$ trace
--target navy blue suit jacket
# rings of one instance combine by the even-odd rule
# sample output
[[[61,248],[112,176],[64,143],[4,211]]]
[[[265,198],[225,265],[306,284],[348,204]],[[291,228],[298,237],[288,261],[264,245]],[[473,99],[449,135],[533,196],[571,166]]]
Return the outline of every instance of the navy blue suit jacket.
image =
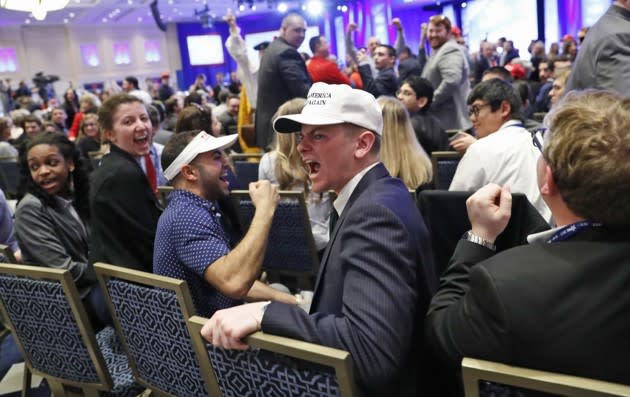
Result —
[[[256,100],[255,127],[256,145],[264,150],[271,144],[274,134],[272,123],[273,116],[280,106],[285,102],[296,97],[306,97],[311,85],[311,80],[304,61],[298,51],[282,38],[277,38],[267,48],[261,60],[258,75],[258,96]]]
[[[399,81],[393,68],[386,68],[379,71],[376,78],[372,77],[370,66],[366,64],[359,67],[359,72],[363,82],[363,89],[371,94],[376,98],[383,95],[390,96],[396,96],[396,92],[399,87]]]
[[[400,180],[391,177],[383,165],[379,163],[364,176],[353,192],[337,223],[323,256],[315,288],[310,315],[294,305],[273,303],[266,309],[262,323],[263,332],[281,335],[342,349],[351,353],[357,381],[365,395],[414,395],[418,378],[423,321],[434,286],[433,264],[428,232],[407,188]]]

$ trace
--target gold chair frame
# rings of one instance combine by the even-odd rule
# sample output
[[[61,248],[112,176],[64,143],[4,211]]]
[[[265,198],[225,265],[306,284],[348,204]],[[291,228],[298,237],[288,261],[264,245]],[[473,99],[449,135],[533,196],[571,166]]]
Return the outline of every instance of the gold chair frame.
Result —
[[[166,392],[147,382],[140,376],[136,362],[128,347],[127,342],[107,288],[107,281],[112,278],[117,278],[134,283],[155,287],[172,291],[177,295],[179,305],[193,343],[193,349],[196,353],[208,396],[221,396],[217,385],[211,365],[200,335],[194,337],[195,330],[187,321],[195,312],[194,305],[186,282],[181,280],[103,263],[95,263],[94,268],[107,305],[112,317],[116,331],[125,351],[136,382],[148,389],[157,396],[178,397]]]
[[[334,368],[340,392],[340,397],[351,397],[357,395],[356,384],[354,380],[353,367],[350,354],[346,351],[284,337],[257,332],[248,336],[243,340],[252,348],[257,348],[277,353],[298,359]],[[201,329],[208,319],[198,316],[192,316],[188,321],[193,341],[197,339],[196,343],[200,344],[200,348],[206,356],[208,355],[205,343],[200,334]],[[219,390],[218,380],[213,369],[206,369],[202,368],[204,372],[211,373],[213,377],[214,387]],[[220,392],[216,396],[222,396]]]
[[[512,366],[500,363],[470,358],[464,358],[462,362],[462,371],[465,393],[466,397],[479,397],[478,381],[482,380],[544,392],[575,397],[597,397],[630,396],[630,386],[563,374]]]
[[[437,190],[440,185],[438,168],[438,164],[440,160],[449,159],[460,159],[463,155],[455,151],[435,151],[431,153],[431,161],[433,173],[434,181],[433,185]]]
[[[111,390],[113,382],[102,354],[96,340],[96,335],[91,325],[70,271],[66,270],[33,266],[10,264],[0,264],[0,274],[6,274],[35,279],[55,281],[60,283],[78,326],[83,341],[89,353],[99,378],[100,382],[95,384],[72,381],[52,376],[33,367],[28,353],[15,333],[15,328],[9,316],[3,301],[0,301],[0,310],[10,329],[14,332],[16,342],[25,360],[26,368],[24,374],[22,393],[22,397],[30,395],[31,372],[47,379],[52,393],[56,397],[63,397],[69,395],[64,386],[68,386],[81,389],[85,396],[99,396],[99,391]]]

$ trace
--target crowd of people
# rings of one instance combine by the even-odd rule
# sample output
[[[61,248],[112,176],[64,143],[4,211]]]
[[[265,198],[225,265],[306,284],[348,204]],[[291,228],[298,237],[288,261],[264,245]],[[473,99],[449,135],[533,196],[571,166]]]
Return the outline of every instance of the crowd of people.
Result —
[[[630,141],[630,0],[616,0],[592,29],[580,31],[579,42],[569,35],[546,53],[543,41],[532,41],[527,60],[510,40],[482,41],[478,52],[468,52],[461,31],[445,16],[435,15],[422,25],[418,53],[407,47],[403,23],[394,17],[395,45],[370,38],[358,49],[353,38],[359,26],[351,22],[346,28],[347,68],[340,69],[323,34],[310,39],[311,58],[297,52],[306,34],[306,19],[291,12],[283,19],[276,39],[258,44],[260,63],[251,62],[234,15],[225,15],[230,33],[225,46],[238,65],[227,83],[222,73],[215,75],[215,87],[208,86],[202,73],[185,92],[171,86],[168,72],[142,90],[137,77],[125,77],[122,86],[96,94],[67,89],[60,105],[53,96],[37,107],[24,83],[3,102],[9,116],[0,117],[0,161],[18,161],[21,175],[14,220],[0,190],[0,243],[11,246],[19,262],[68,269],[77,284],[92,323],[97,330],[112,324],[91,266],[98,261],[182,279],[188,283],[197,313],[209,318],[201,333],[208,342],[229,349],[245,349],[244,336],[260,330],[350,351],[359,388],[363,395],[445,395],[455,381],[462,357],[469,356],[628,384],[630,375],[624,363],[630,325],[623,314],[630,305],[629,229]],[[302,297],[273,288],[258,279],[272,221],[281,189],[303,192],[320,262],[309,313],[301,309]],[[436,274],[430,234],[410,193],[432,188],[431,153],[448,150],[463,153],[449,190],[472,192],[466,203],[471,229],[458,243],[445,274]],[[256,211],[248,230],[242,228],[228,195],[237,177],[225,152],[255,152],[239,131],[246,124],[254,124],[256,147],[262,151],[258,180],[247,187]],[[551,229],[528,237],[529,244],[497,253],[495,243],[512,216],[512,192],[523,193]],[[11,335],[0,344],[0,379],[13,363],[22,360]],[[174,188],[166,204],[157,188],[163,184]]]

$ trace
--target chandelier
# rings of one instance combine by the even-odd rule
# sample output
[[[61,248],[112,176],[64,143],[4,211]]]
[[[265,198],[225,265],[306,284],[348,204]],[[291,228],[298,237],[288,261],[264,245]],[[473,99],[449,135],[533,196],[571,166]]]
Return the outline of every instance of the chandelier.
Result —
[[[30,12],[36,20],[44,20],[48,12],[63,9],[69,2],[69,0],[0,0],[0,8],[5,8],[10,10]]]

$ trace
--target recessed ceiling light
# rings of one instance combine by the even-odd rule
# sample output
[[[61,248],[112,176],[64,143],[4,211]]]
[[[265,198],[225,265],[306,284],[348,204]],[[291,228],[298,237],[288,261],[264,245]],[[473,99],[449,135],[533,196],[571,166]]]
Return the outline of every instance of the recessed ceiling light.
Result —
[[[74,18],[75,16],[76,15],[72,12],[70,12],[69,15],[70,18]]]
[[[66,24],[70,21],[66,18],[64,18],[63,22]]]
[[[109,20],[105,17],[103,17],[102,20],[103,23],[105,23]]]
[[[30,19],[26,19],[25,22],[25,24],[30,24],[31,22],[31,20]]]

